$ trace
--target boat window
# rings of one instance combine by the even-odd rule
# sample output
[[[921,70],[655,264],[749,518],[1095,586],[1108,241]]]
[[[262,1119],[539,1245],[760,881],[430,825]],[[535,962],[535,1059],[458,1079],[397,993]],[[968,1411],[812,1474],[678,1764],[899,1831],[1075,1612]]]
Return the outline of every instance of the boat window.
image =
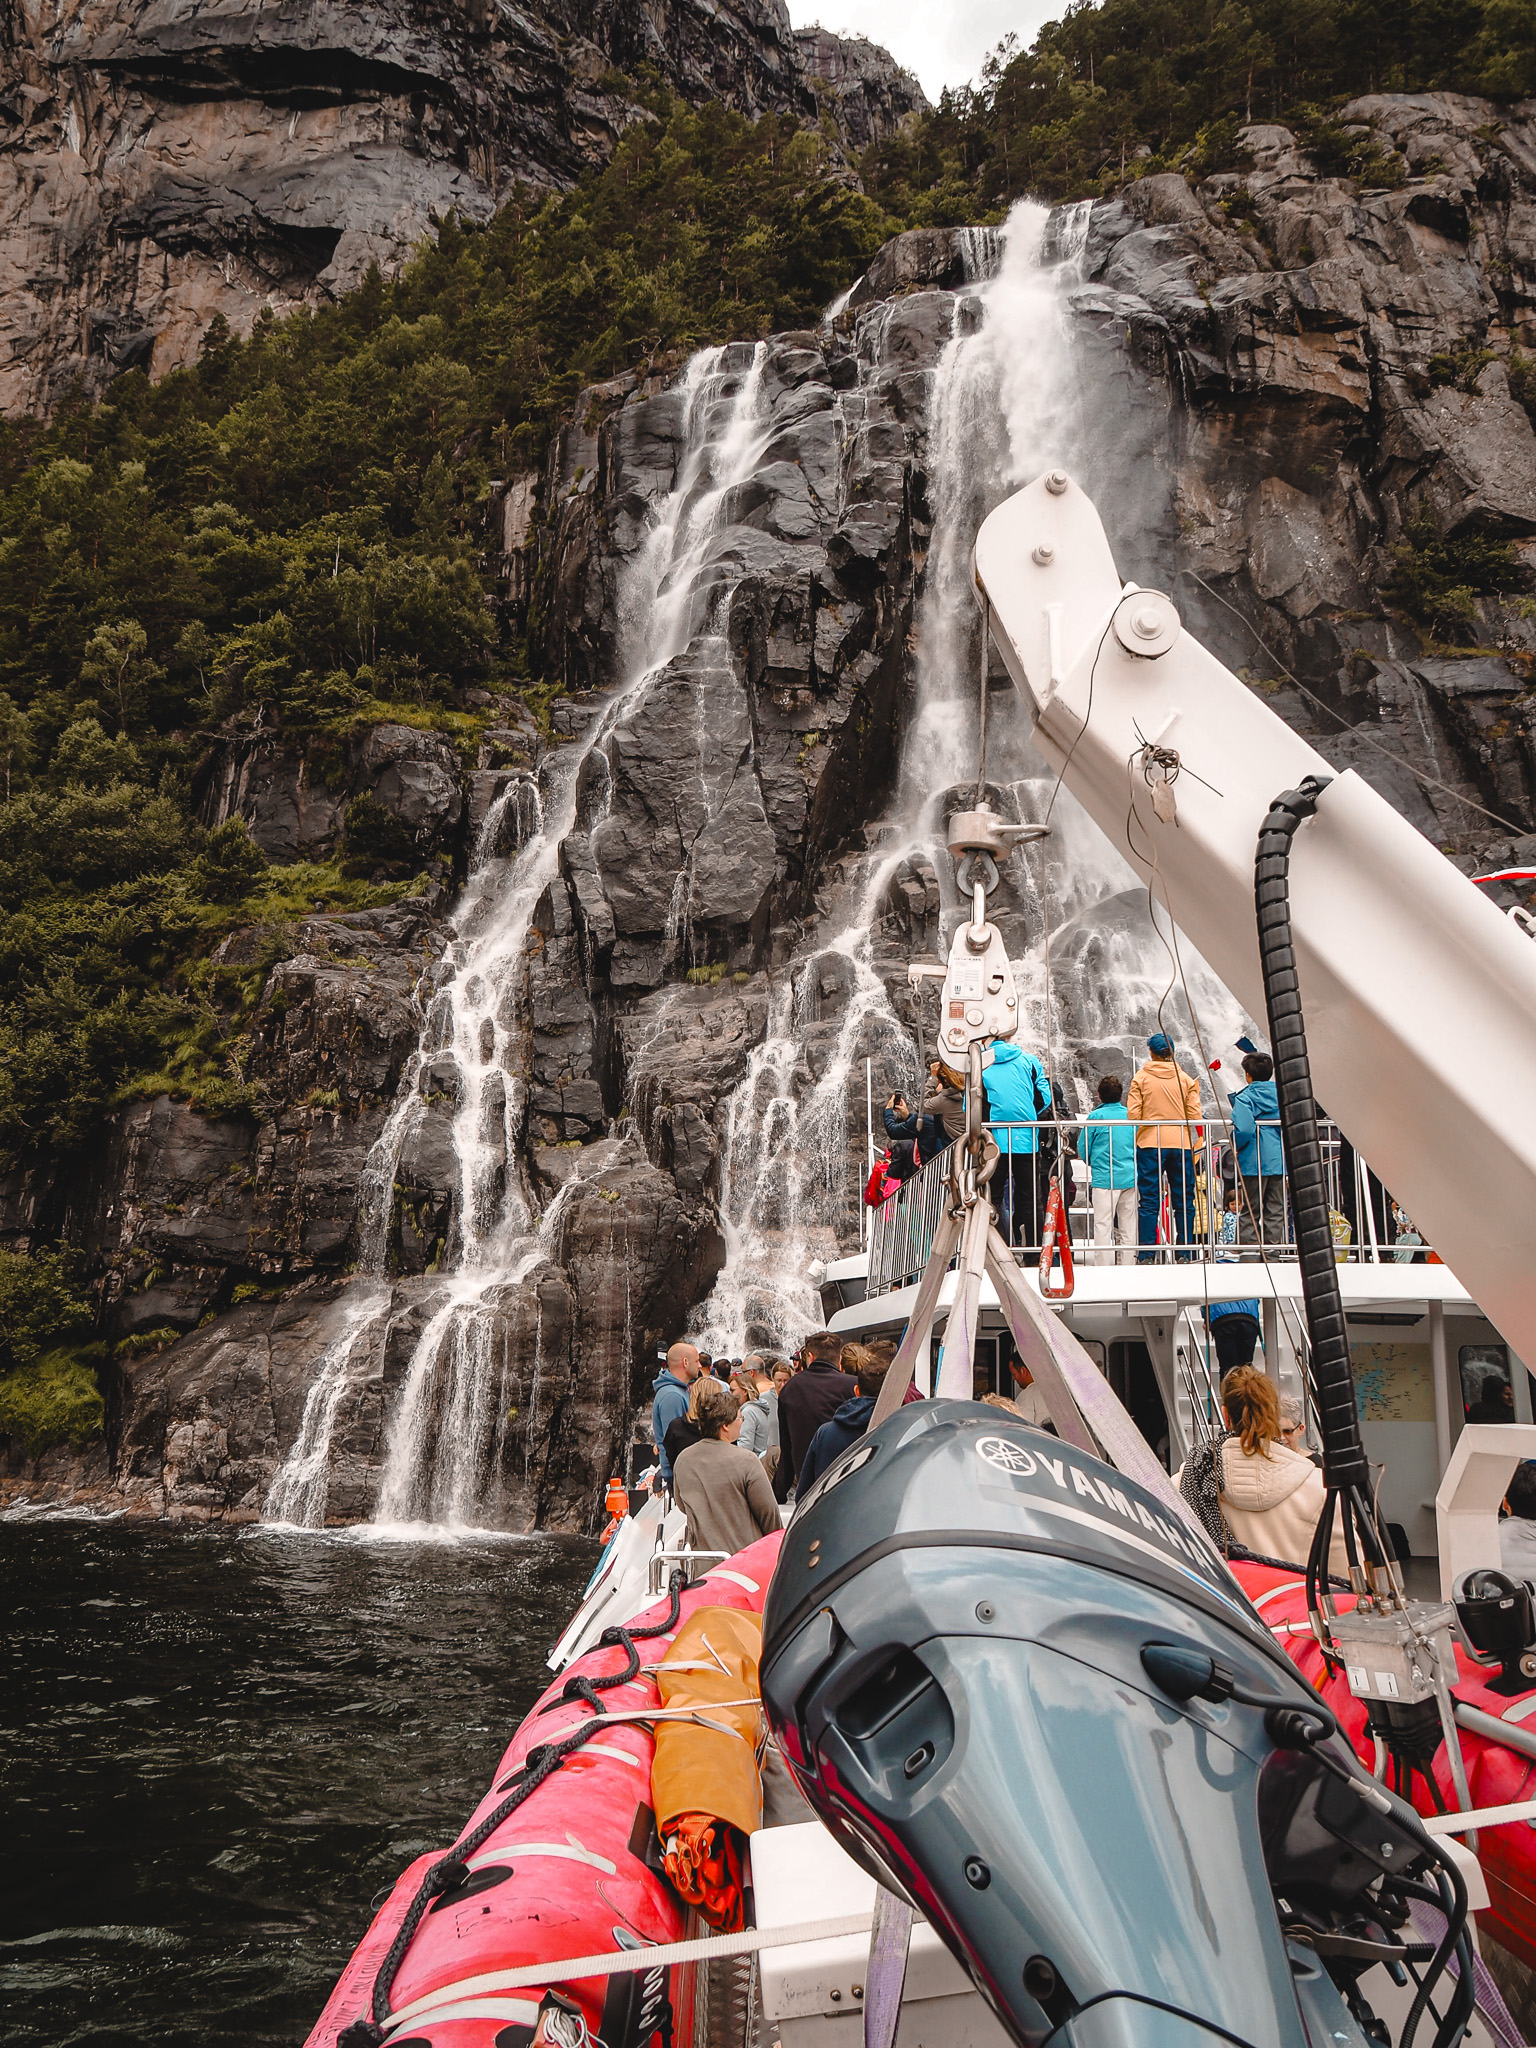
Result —
[[[1459,1346],[1458,1361],[1465,1420],[1475,1423],[1514,1421],[1516,1417],[1511,1379],[1510,1355],[1506,1346],[1496,1343],[1476,1343]]]
[[[982,1335],[977,1337],[973,1357],[973,1386],[972,1399],[980,1401],[989,1393],[1004,1393],[1011,1395],[1014,1390],[1011,1385],[1004,1387],[999,1382],[1000,1371],[999,1352],[1002,1347],[999,1338]]]

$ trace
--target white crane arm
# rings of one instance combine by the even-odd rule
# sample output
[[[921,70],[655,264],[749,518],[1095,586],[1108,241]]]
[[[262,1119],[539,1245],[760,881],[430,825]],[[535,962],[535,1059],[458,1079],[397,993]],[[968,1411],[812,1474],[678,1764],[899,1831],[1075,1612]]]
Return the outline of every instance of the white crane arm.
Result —
[[[1074,481],[1055,471],[1008,499],[982,525],[974,552],[975,579],[991,603],[993,638],[1032,718],[1040,752],[1249,1012],[1266,1015],[1253,908],[1258,831],[1274,798],[1314,774],[1333,778],[1293,842],[1290,910],[1316,1094],[1523,1361],[1536,1367],[1536,947],[1365,781],[1326,762],[1181,626],[1169,598],[1122,584],[1094,504]],[[1174,817],[1158,817],[1143,770],[1144,744],[1178,751]]]

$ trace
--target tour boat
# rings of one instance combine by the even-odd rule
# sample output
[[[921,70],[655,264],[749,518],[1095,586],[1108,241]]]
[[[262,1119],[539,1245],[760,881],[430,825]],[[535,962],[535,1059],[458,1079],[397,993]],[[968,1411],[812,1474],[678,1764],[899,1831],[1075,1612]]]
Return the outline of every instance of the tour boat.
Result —
[[[1204,1192],[1128,1265],[1083,1256],[1082,1187],[1060,1171],[1039,1255],[1000,1235],[988,1190],[1003,1133],[980,1125],[986,1059],[1020,1024],[1011,964],[985,904],[999,860],[1033,832],[977,805],[948,823],[963,907],[946,964],[911,971],[942,982],[936,1043],[968,1077],[965,1137],[880,1206],[862,1249],[819,1275],[832,1330],[901,1338],[868,1432],[798,1499],[789,1527],[731,1558],[692,1554],[666,1497],[633,1497],[551,1662],[555,1671],[460,1836],[403,1872],[326,2005],[308,2048],[581,2048],[824,2048],[954,2048],[1019,2040],[1034,2048],[1307,2048],[1522,2039],[1498,1987],[1520,1999],[1535,1957],[1536,1613],[1528,1590],[1499,1578],[1498,1500],[1536,1438],[1522,1356],[1536,1356],[1529,1220],[1536,1212],[1536,951],[1374,792],[1328,765],[1187,635],[1169,598],[1121,583],[1091,502],[1058,470],[1006,501],[982,526],[974,558],[995,645],[1027,705],[1040,753],[1105,830],[1124,831],[1128,794],[1149,889],[1275,1042],[1295,1239],[1232,1247],[1217,1234],[1215,1130],[1187,1132]],[[1254,1300],[1266,1371],[1317,1413],[1329,1503],[1309,1560],[1227,1561],[1168,1474],[1220,1442],[1208,1309]],[[1018,1364],[1040,1385],[1057,1439],[978,1397],[1013,1389]],[[1355,1558],[1347,1592],[1324,1569],[1335,1506]],[[1510,1078],[1496,1103],[1458,1093],[1456,1070]],[[1420,1227],[1388,1230],[1383,1183]],[[909,1376],[930,1399],[901,1406]],[[1049,1240],[1077,1239],[1057,1268]]]

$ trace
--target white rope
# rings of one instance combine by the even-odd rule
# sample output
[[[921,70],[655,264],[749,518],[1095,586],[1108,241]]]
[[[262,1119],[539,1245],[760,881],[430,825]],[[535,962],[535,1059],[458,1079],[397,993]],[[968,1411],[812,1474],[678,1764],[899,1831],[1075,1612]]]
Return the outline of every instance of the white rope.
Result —
[[[703,1705],[717,1711],[749,1707],[761,1709],[761,1701],[756,1695],[740,1699],[707,1702],[698,1707],[663,1707],[618,1711],[601,1710],[601,1719],[604,1726],[618,1727],[623,1725],[644,1724],[667,1721],[690,1720],[719,1732],[734,1733],[738,1732],[724,1724],[710,1720],[704,1714]],[[549,1729],[551,1740],[571,1732],[575,1727],[588,1725],[589,1716]]]
[[[423,2018],[442,2004],[554,1983],[641,1972],[688,1963],[870,1932],[873,1912],[864,1912],[771,1928],[760,1928],[672,1943],[571,1958],[485,1973],[444,1986],[391,2014],[388,2023],[391,2033],[407,2022]]]
[[[1458,1812],[1423,1817],[1423,1823],[1428,1832],[1437,1836],[1463,1833],[1467,1831],[1536,1819],[1536,1799],[1479,1809],[1471,1812]]]

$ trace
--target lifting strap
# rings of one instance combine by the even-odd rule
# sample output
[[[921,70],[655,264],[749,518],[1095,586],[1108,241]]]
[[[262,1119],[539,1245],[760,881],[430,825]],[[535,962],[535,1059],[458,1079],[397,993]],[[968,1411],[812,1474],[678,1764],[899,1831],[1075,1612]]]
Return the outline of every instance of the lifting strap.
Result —
[[[1068,1219],[1060,1179],[1053,1175],[1046,1210],[1039,1267],[1039,1286],[1042,1297],[1053,1299],[1071,1298],[1075,1288],[1074,1266]],[[1060,1264],[1061,1285],[1052,1284],[1053,1264],[1058,1259]]]
[[[872,1931],[873,1913],[869,1911],[770,1928],[751,1928],[739,1932],[563,1959],[505,1970],[487,1972],[445,1985],[391,2014],[387,2025],[392,2033],[404,2024],[429,2020],[433,2009],[462,2000],[551,1984],[642,1972]]]

